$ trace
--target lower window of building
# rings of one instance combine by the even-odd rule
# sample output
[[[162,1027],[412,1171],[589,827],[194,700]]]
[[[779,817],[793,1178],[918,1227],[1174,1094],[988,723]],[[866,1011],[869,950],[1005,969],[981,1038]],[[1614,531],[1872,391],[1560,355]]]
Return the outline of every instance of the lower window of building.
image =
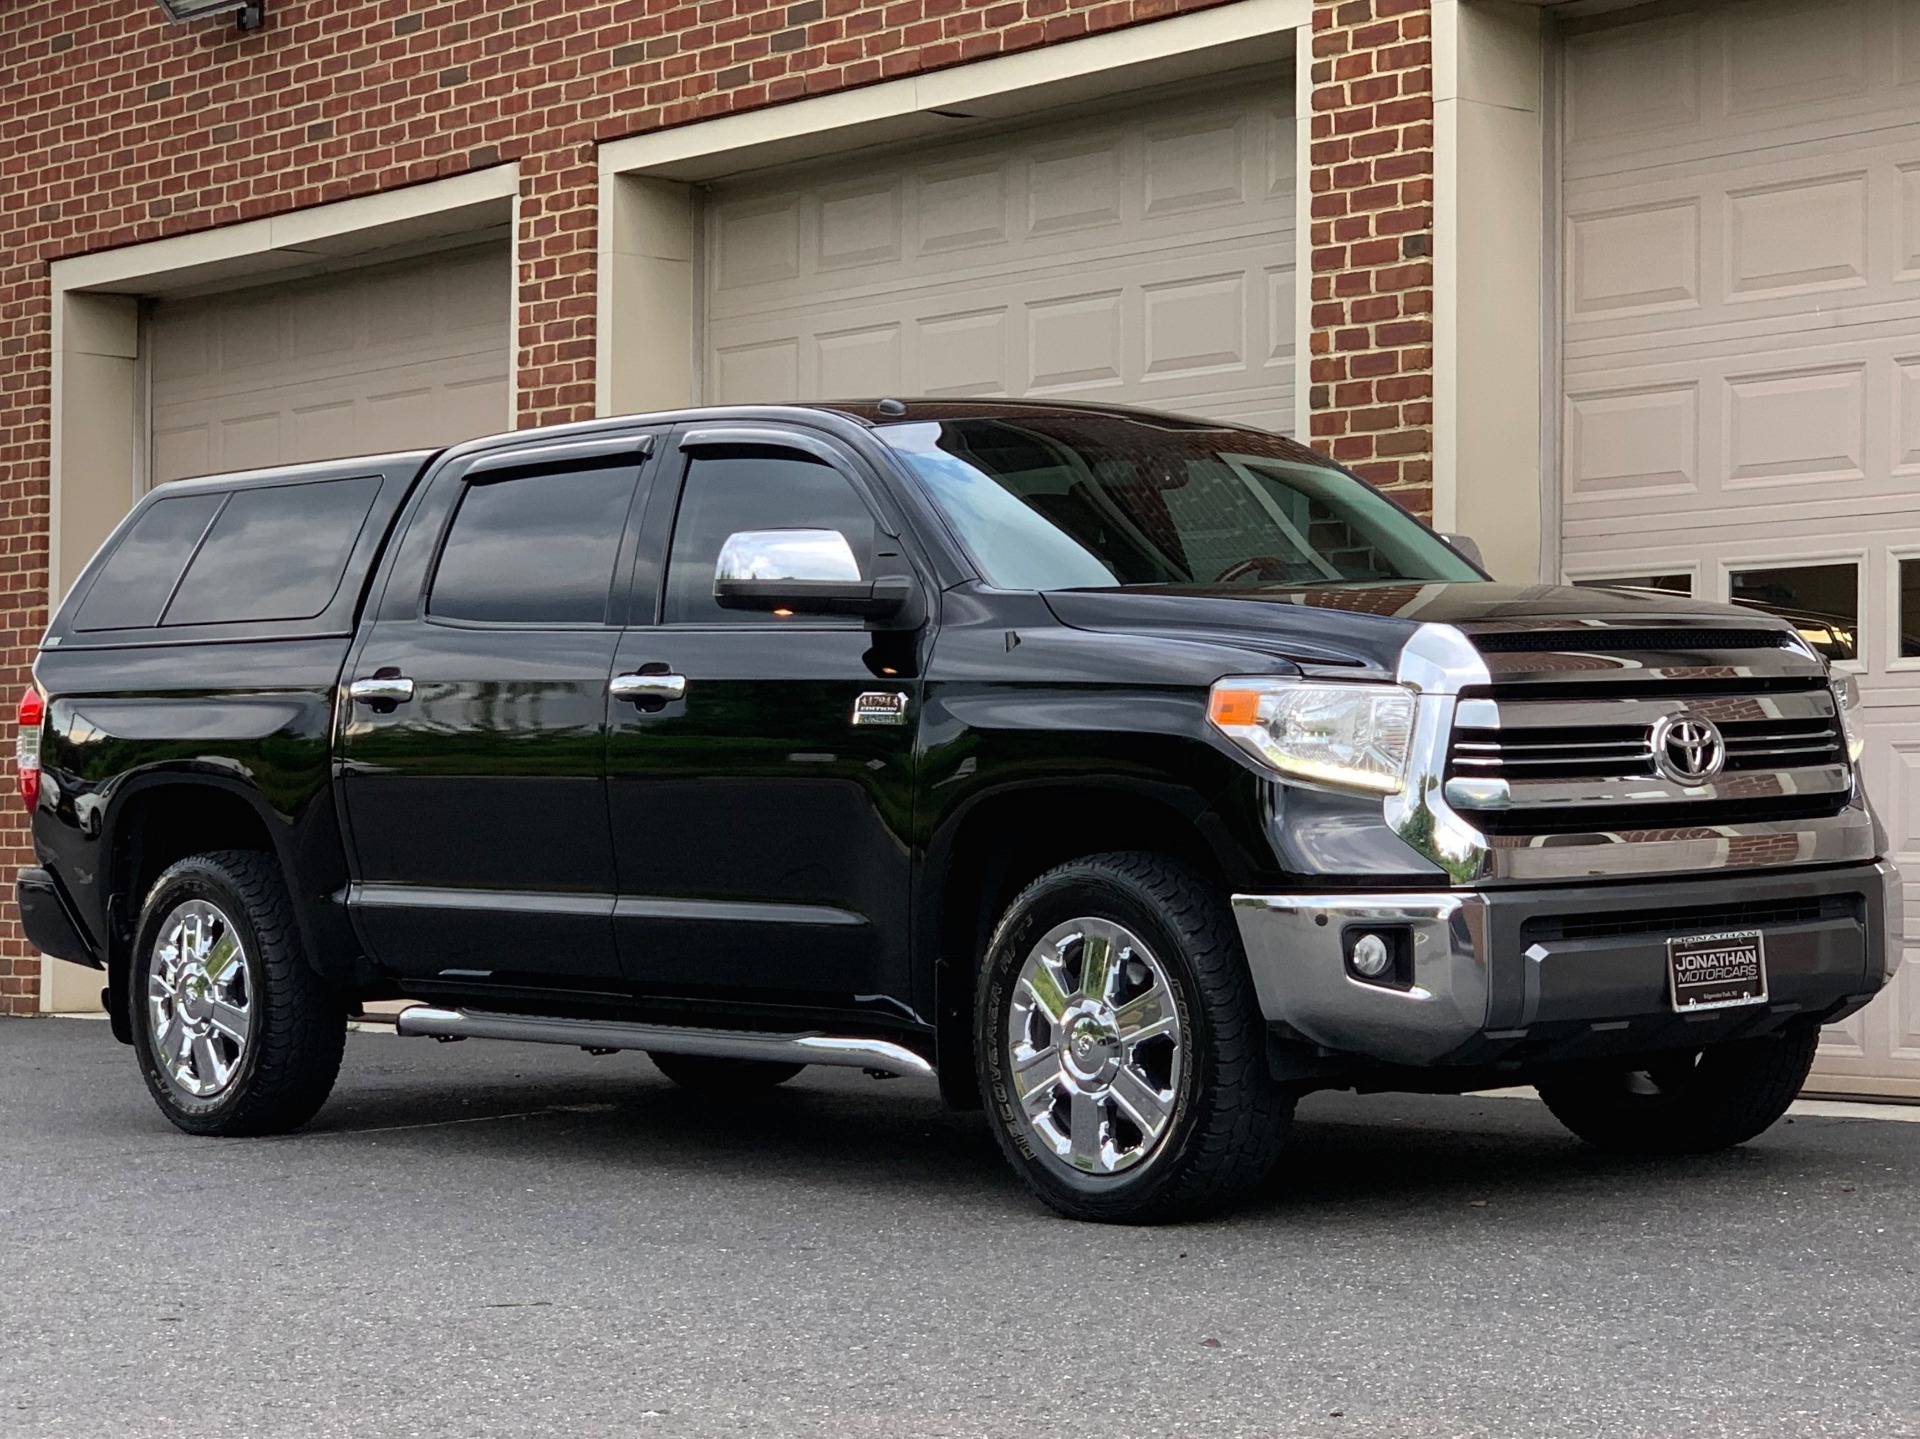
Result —
[[[1766,610],[1791,621],[1818,653],[1831,660],[1852,660],[1858,656],[1859,566],[1855,561],[1745,568],[1731,571],[1729,597],[1733,602]]]
[[[1683,596],[1692,596],[1692,578],[1690,574],[1676,573],[1613,577],[1576,579],[1572,582],[1575,587],[1596,588],[1623,588],[1651,590]]]

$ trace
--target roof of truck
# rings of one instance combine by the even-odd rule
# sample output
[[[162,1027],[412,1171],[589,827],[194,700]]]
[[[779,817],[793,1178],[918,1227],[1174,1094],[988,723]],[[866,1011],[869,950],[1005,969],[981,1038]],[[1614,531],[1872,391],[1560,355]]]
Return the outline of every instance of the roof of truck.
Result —
[[[226,490],[242,486],[279,485],[310,479],[328,479],[356,475],[416,473],[441,450],[430,448],[341,458],[219,473],[165,481],[154,487],[174,496],[203,488]]]
[[[1030,419],[1044,417],[1104,416],[1147,422],[1161,428],[1199,431],[1244,428],[1230,423],[1127,406],[1093,403],[991,398],[890,398],[810,402],[795,407],[846,415],[872,425],[968,419]]]
[[[376,472],[418,474],[430,461],[452,449],[464,454],[564,439],[582,439],[630,425],[683,423],[715,419],[761,419],[812,414],[831,415],[872,427],[960,420],[1123,419],[1170,431],[1202,432],[1250,428],[1237,424],[1120,405],[997,398],[888,398],[786,403],[693,406],[675,410],[613,416],[476,437],[453,446],[401,451],[221,473],[163,482],[167,494],[182,494],[198,489],[277,484]]]

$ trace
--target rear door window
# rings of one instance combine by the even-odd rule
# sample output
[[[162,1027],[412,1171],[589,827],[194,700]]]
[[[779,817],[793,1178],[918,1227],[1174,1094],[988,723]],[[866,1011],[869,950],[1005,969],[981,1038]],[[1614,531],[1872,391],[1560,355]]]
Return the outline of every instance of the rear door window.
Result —
[[[166,626],[312,619],[329,608],[382,481],[376,476],[343,480],[245,489],[234,492],[198,551],[163,618]]]
[[[620,466],[515,477],[470,486],[462,498],[443,546],[430,591],[427,611],[435,618],[485,623],[534,624],[606,624],[614,571],[638,478],[637,467]]]
[[[226,496],[220,493],[202,493],[162,499],[152,504],[133,525],[98,573],[72,623],[79,632],[155,627],[182,573]]]

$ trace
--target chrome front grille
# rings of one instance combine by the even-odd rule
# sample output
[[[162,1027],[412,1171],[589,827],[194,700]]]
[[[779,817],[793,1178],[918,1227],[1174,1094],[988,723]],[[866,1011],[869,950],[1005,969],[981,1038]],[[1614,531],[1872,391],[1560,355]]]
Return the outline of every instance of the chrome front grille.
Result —
[[[1445,779],[1447,802],[1488,829],[1562,829],[1615,823],[1730,822],[1832,813],[1850,797],[1852,780],[1840,721],[1830,689],[1815,680],[1787,690],[1737,681],[1710,693],[1691,685],[1668,696],[1644,694],[1616,698],[1611,690],[1540,698],[1499,694],[1459,700]],[[1718,774],[1694,784],[1670,779],[1655,761],[1654,736],[1660,721],[1681,717],[1711,720],[1724,738],[1725,761]]]

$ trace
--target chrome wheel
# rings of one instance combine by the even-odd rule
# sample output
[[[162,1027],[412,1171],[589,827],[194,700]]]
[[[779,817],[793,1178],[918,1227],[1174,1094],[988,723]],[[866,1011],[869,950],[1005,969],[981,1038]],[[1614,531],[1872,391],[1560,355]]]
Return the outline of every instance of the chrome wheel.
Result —
[[[1105,919],[1078,918],[1056,926],[1040,938],[1023,962],[1008,1010],[1006,1040],[1010,1074],[1021,1124],[1041,1152],[1086,1175],[1112,1175],[1136,1169],[1154,1158],[1171,1125],[1185,1057],[1180,1020],[1167,972],[1145,943],[1125,927]]]
[[[161,921],[149,971],[147,1016],[155,1063],[175,1086],[196,1099],[210,1099],[226,1091],[242,1064],[252,1036],[254,987],[250,959],[232,920],[214,904],[194,898],[178,905]]]

